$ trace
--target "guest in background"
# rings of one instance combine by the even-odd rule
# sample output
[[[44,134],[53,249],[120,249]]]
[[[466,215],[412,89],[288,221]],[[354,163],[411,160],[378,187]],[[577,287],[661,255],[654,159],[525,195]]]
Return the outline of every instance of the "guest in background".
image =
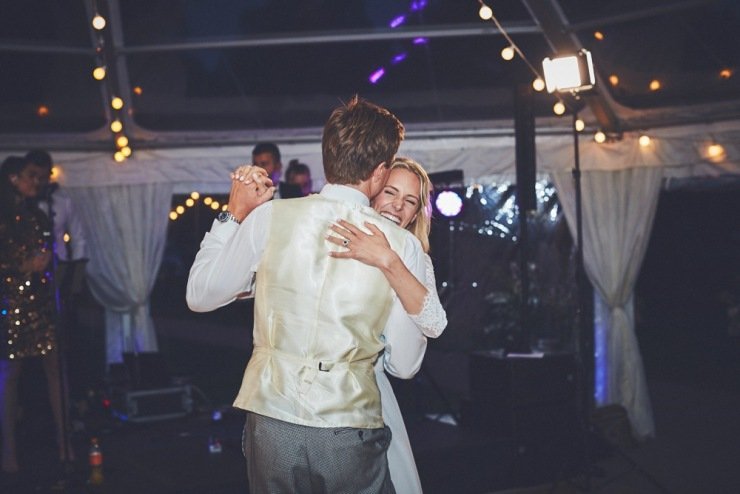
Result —
[[[46,170],[41,179],[40,190],[38,198],[38,205],[49,217],[54,227],[54,239],[55,253],[59,261],[63,262],[87,260],[88,256],[84,231],[79,216],[75,214],[73,202],[64,189],[60,187],[58,183],[51,183],[53,163],[52,156],[45,150],[36,149],[26,154],[26,160]],[[69,241],[65,242],[65,234],[69,235]]]
[[[312,181],[310,168],[305,164],[296,159],[290,161],[286,173],[286,183],[300,187],[300,196],[306,196],[312,193]]]
[[[53,282],[50,266],[52,259],[50,221],[35,203],[47,171],[21,157],[11,156],[4,161],[0,170],[0,306],[0,408],[2,412],[2,472],[13,473],[19,470],[15,438],[15,428],[18,415],[18,385],[23,363],[29,358],[41,358],[47,381],[48,392],[57,432],[60,460],[70,460],[72,455],[64,434],[62,406],[62,389],[55,332],[55,306]]]

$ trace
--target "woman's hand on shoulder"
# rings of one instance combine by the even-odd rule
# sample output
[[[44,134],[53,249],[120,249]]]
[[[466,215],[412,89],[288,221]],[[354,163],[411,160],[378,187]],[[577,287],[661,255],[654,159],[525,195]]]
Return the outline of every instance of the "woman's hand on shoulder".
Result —
[[[368,265],[387,270],[395,260],[399,259],[398,255],[392,250],[384,233],[375,225],[369,222],[364,222],[364,226],[368,229],[370,233],[365,232],[351,223],[341,219],[330,226],[331,233],[326,237],[329,242],[344,248],[340,251],[330,251],[329,256],[337,258],[354,259]]]

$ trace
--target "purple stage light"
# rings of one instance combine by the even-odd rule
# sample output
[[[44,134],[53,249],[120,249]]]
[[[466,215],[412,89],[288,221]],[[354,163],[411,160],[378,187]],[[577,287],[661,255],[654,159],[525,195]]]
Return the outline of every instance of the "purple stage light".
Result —
[[[418,45],[427,44],[428,42],[428,38],[421,37],[413,39],[413,43],[414,45]]]
[[[457,193],[447,190],[438,194],[435,203],[438,210],[444,217],[452,217],[456,216],[461,212],[463,205],[461,197]]]
[[[382,67],[375,71],[369,76],[369,80],[372,84],[376,84],[385,74],[385,69]]]
[[[392,62],[393,64],[397,64],[401,62],[407,57],[407,53],[405,52],[397,54],[393,57]]]
[[[404,23],[405,23],[406,19],[405,15],[399,15],[399,16],[393,19],[390,23],[390,28],[395,28]]]
[[[427,0],[413,0],[410,5],[409,10],[412,12],[414,12],[422,10],[427,6]]]

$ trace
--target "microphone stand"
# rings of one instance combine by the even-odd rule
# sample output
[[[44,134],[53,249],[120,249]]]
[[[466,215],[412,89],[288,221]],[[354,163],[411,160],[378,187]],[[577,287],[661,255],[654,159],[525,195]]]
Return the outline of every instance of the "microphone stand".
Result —
[[[62,328],[63,324],[63,306],[60,295],[59,282],[57,278],[58,271],[57,241],[55,233],[55,214],[53,204],[53,192],[58,188],[52,185],[46,187],[44,198],[47,202],[52,250],[52,285],[54,296],[55,308],[54,317],[57,348],[57,359],[59,375],[61,418],[61,435],[63,456],[64,474],[66,476],[71,473],[70,444],[69,418],[67,390],[65,334]]]

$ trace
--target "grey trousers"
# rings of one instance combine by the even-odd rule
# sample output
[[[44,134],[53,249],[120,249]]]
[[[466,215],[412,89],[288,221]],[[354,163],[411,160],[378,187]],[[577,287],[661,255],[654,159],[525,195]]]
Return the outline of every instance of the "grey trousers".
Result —
[[[248,412],[242,439],[242,447],[246,460],[250,494],[304,493],[339,494],[396,494],[391,481],[386,453],[391,439],[391,432],[387,426],[379,429],[333,428],[307,427]]]

